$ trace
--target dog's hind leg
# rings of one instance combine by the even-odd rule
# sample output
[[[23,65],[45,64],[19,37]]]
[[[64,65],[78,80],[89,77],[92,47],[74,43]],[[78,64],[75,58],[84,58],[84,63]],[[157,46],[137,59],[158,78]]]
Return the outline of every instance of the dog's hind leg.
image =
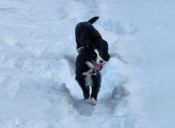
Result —
[[[101,81],[101,74],[98,72],[97,74],[92,76],[93,85],[92,88],[91,98],[94,98],[97,102],[97,97],[100,89]]]
[[[77,77],[76,75],[76,80],[81,88],[83,92],[84,98],[84,99],[88,99],[89,97],[89,93],[90,91],[89,86],[86,86],[85,78],[83,77]]]

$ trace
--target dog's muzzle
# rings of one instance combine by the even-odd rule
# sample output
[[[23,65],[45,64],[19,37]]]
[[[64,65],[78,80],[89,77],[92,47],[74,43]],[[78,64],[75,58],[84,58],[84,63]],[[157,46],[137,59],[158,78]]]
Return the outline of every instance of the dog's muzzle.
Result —
[[[99,71],[102,70],[103,66],[105,63],[104,62],[100,62],[99,64],[94,61],[92,61],[90,62],[94,65],[95,69],[95,70]]]

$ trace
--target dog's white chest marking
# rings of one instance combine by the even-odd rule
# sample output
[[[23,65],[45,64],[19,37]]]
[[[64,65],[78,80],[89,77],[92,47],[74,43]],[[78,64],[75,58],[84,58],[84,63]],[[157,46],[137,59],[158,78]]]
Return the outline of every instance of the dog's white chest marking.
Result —
[[[91,75],[86,75],[85,82],[86,82],[85,85],[88,86],[92,86],[93,84]]]
[[[85,76],[92,75],[96,75],[95,67],[91,62],[87,61],[86,63],[89,68],[90,68],[87,72],[83,72],[83,75],[87,75]]]
[[[85,75],[85,85],[88,86],[93,86],[92,77],[92,75],[96,75],[95,68],[95,67],[92,63],[87,61],[86,63],[89,68],[90,68],[87,72],[83,72],[83,75]]]

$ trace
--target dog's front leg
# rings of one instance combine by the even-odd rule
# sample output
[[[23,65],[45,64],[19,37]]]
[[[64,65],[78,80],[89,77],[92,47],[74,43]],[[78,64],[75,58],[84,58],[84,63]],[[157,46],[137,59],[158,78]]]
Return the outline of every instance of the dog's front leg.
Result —
[[[97,74],[92,76],[93,85],[92,88],[91,98],[94,98],[97,102],[97,97],[100,89],[101,81],[101,74],[98,72]]]
[[[89,86],[86,86],[85,77],[84,76],[80,77],[77,77],[76,75],[76,80],[81,88],[83,92],[84,99],[88,99],[89,97],[89,95],[90,91]]]

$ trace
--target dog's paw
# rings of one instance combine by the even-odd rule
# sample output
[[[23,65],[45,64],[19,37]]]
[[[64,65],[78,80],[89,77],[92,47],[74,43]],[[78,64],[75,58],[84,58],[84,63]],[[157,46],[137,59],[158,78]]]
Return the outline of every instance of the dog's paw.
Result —
[[[90,98],[86,100],[88,103],[94,106],[97,104],[96,100],[94,98]]]

